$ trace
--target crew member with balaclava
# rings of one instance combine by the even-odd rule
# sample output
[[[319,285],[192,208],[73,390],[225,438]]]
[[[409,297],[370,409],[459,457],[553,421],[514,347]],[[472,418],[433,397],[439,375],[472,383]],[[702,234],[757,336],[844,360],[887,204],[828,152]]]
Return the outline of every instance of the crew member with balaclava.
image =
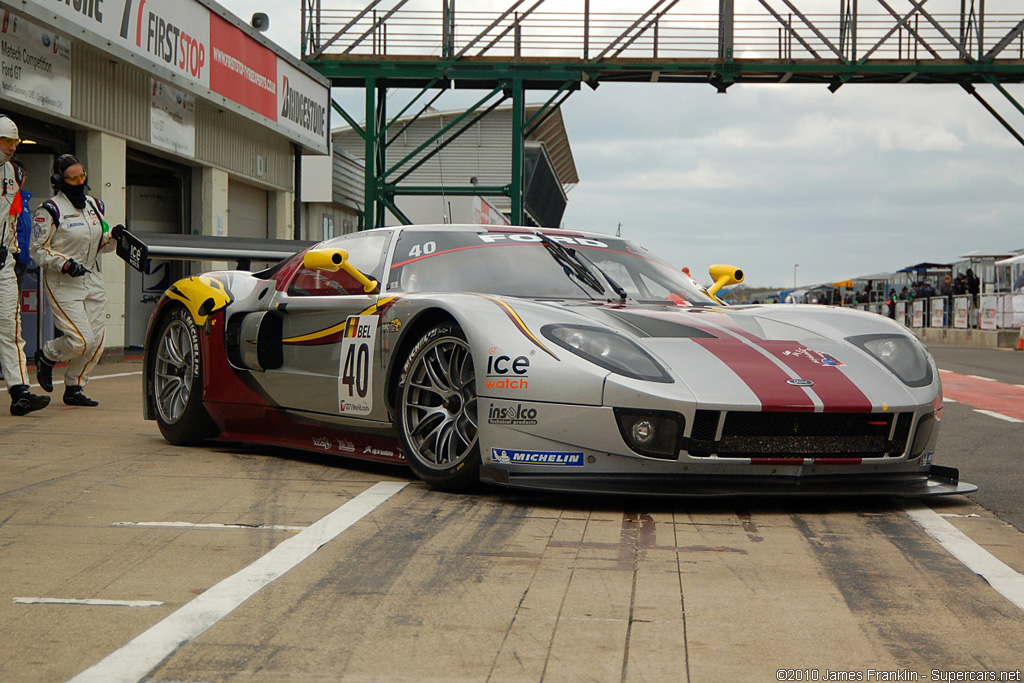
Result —
[[[99,253],[113,250],[115,243],[104,219],[104,204],[87,193],[86,170],[74,155],[62,154],[54,162],[50,181],[56,193],[34,213],[31,248],[33,258],[40,267],[42,284],[57,327],[64,334],[47,342],[36,354],[37,379],[47,393],[53,390],[53,368],[56,363],[67,362],[63,400],[65,404],[75,406],[95,406],[99,404],[82,392],[91,371],[98,364],[104,348],[106,308],[104,284],[98,265]]]
[[[0,358],[11,401],[10,414],[20,416],[45,407],[49,404],[49,397],[36,395],[29,391],[27,366],[21,327],[21,297],[15,270],[17,253],[19,249],[17,239],[17,221],[20,205],[19,193],[25,176],[10,162],[20,141],[18,127],[9,117],[0,114],[0,176],[2,184],[0,202],[0,311]]]

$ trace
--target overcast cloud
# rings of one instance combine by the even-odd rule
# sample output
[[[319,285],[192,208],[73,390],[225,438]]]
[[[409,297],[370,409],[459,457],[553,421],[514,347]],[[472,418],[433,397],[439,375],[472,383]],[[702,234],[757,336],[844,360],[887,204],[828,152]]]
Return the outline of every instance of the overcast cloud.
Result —
[[[696,275],[714,262],[741,265],[751,286],[792,286],[795,268],[798,285],[807,285],[897,269],[922,261],[951,261],[976,249],[1024,250],[1021,211],[1024,200],[1024,148],[977,102],[957,86],[901,85],[846,85],[833,94],[821,85],[733,85],[724,96],[709,85],[604,83],[595,91],[585,87],[563,104],[563,114],[581,181],[570,194],[563,227],[614,233],[620,223],[623,235],[652,249],[677,266],[689,266]],[[272,17],[267,37],[297,54],[299,43],[299,0],[290,8],[272,0],[221,0],[222,6],[246,20],[258,10]],[[1019,131],[1024,133],[1024,117],[991,86],[978,89]],[[362,91],[335,91],[335,97],[355,115],[362,111]],[[479,2],[461,1],[458,8],[506,9],[512,1]],[[452,92],[434,106],[454,110],[472,101]],[[360,8],[366,3],[349,0],[323,0],[324,8]],[[1008,86],[1014,97],[1024,102],[1024,88]],[[627,2],[634,12],[654,2]],[[441,2],[430,0],[419,4],[436,11]],[[548,94],[536,93],[530,100],[546,101]]]

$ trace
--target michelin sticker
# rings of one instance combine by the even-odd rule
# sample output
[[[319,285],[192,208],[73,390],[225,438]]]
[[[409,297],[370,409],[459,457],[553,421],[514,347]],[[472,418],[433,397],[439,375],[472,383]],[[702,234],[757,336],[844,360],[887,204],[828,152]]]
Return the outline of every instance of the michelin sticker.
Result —
[[[339,410],[342,414],[367,415],[372,411],[373,401],[371,376],[371,366],[376,344],[378,316],[350,316],[347,320],[342,343],[338,389],[339,397]]]
[[[527,451],[523,450],[491,448],[491,461],[504,464],[541,465],[549,465],[565,467],[584,467],[584,454],[580,452]]]

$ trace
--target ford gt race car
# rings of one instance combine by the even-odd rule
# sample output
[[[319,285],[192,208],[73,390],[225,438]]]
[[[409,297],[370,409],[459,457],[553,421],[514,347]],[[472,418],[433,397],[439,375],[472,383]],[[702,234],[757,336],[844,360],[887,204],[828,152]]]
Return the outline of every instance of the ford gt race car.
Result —
[[[855,310],[811,305],[725,306],[715,292],[742,279],[742,272],[728,266],[712,266],[713,286],[706,288],[634,243],[602,234],[542,229],[446,225],[382,228],[338,237],[310,247],[261,272],[218,271],[182,279],[165,291],[150,322],[145,348],[144,411],[173,445],[197,444],[209,439],[266,444],[406,465],[428,485],[442,490],[469,490],[482,481],[508,486],[572,491],[711,495],[763,493],[920,496],[971,492],[977,488],[958,481],[958,470],[931,464],[943,405],[938,373],[926,349],[908,330],[888,318]]]

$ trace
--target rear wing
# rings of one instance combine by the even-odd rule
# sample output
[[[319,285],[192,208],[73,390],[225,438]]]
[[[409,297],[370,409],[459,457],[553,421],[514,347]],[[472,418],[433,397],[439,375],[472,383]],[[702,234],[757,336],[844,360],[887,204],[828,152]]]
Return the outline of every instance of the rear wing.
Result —
[[[184,235],[139,232],[134,234],[126,229],[117,236],[116,254],[139,272],[146,272],[150,259],[198,261],[234,261],[238,270],[250,270],[253,262],[276,263],[316,243],[311,241]]]

